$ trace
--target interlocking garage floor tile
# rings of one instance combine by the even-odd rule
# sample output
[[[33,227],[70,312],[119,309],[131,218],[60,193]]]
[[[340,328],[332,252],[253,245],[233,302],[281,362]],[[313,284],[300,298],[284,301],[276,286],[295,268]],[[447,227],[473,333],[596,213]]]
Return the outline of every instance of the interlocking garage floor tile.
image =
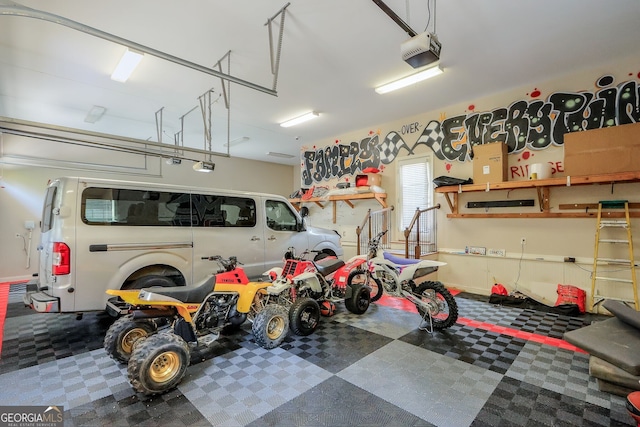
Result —
[[[130,426],[169,427],[198,426],[207,427],[212,426],[191,402],[178,391],[174,390],[160,396],[142,400],[135,395],[116,400],[115,396],[109,396],[87,403],[65,412],[65,426],[72,427],[119,426],[126,427]]]
[[[417,328],[421,321],[420,316],[416,313],[404,311],[373,303],[364,314],[358,315],[351,313],[345,308],[339,306],[335,316],[328,318],[322,318],[321,321],[329,320],[344,323],[362,329],[391,338],[396,339]]]
[[[16,295],[8,307],[0,366],[0,405],[61,405],[65,408],[66,426],[162,426],[321,425],[436,425],[441,426],[496,425],[633,425],[625,411],[623,398],[599,392],[595,381],[588,376],[587,356],[549,336],[591,321],[592,316],[569,318],[530,310],[489,304],[486,297],[458,294],[461,320],[450,329],[431,334],[417,329],[419,318],[415,313],[402,310],[403,304],[374,303],[364,315],[354,315],[339,305],[336,316],[322,319],[317,332],[307,337],[289,336],[280,348],[266,351],[255,344],[249,321],[237,332],[221,336],[210,348],[196,350],[184,381],[174,391],[152,398],[137,395],[128,383],[125,366],[112,361],[102,349],[102,339],[112,319],[89,313],[79,322],[71,315],[25,314]],[[357,403],[345,409],[347,397]]]
[[[561,339],[565,332],[583,327],[588,325],[584,318],[571,317],[557,314],[541,312],[527,309],[522,311],[518,317],[512,322],[511,326],[520,330]]]
[[[458,324],[456,324],[446,330],[429,333],[418,330],[403,336],[400,340],[445,356],[502,374],[508,370],[524,345],[525,341],[517,338]]]
[[[570,427],[583,425],[596,426],[608,426],[631,425],[629,421],[630,417],[623,411],[622,407],[617,407],[613,410],[585,402],[575,398],[505,376],[471,425],[476,427],[550,426],[565,426]]]
[[[111,395],[119,395],[124,391],[128,396],[133,394],[126,375],[126,366],[117,364],[102,349],[92,351],[37,365],[0,375],[0,384],[12,385],[8,387],[0,387],[0,405],[62,405],[66,410]]]
[[[0,374],[35,365],[45,363],[94,350],[102,347],[106,331],[114,319],[104,313],[88,313],[80,320],[76,320],[75,315],[65,314],[35,314],[5,319],[4,338],[2,348],[2,357],[0,361]]]
[[[329,321],[330,318],[323,318],[315,332],[308,336],[294,336],[290,335],[282,345],[281,348],[293,354],[334,374],[393,340],[390,338],[336,321]]]
[[[502,376],[494,372],[467,364],[400,341],[394,341],[363,358],[337,374],[341,378],[429,422],[439,426],[465,426],[470,424],[492,393]]]
[[[521,351],[507,372],[506,376],[564,395],[609,409],[622,401],[620,397],[599,391],[596,382],[589,375],[589,354],[568,351],[547,346],[532,342],[528,342]]]
[[[329,427],[353,425],[360,426],[382,427],[387,426],[432,426],[434,425],[346,381],[337,377],[331,377],[269,413],[249,424],[252,427],[264,427],[268,426],[279,427],[299,426],[318,427]]]
[[[457,296],[456,301],[458,305],[459,316],[495,325],[504,326],[511,326],[514,321],[521,315],[523,309],[519,308],[497,305]]]
[[[179,386],[180,392],[194,404],[211,424],[225,426],[245,425],[253,421],[310,389],[330,377],[331,373],[280,348],[266,350],[256,346],[248,346],[203,362],[190,368],[188,375]]]

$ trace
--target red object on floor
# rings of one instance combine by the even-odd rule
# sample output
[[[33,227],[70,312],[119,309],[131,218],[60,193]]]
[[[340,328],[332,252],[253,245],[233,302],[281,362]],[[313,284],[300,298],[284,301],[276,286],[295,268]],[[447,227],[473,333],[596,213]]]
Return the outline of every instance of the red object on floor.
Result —
[[[0,283],[0,354],[1,356],[3,338],[4,324],[6,315],[8,300],[9,290],[11,283],[7,282],[2,282],[4,283]]]
[[[636,421],[638,426],[640,427],[640,391],[636,391],[631,393],[627,396],[626,407],[630,414],[632,418]]]

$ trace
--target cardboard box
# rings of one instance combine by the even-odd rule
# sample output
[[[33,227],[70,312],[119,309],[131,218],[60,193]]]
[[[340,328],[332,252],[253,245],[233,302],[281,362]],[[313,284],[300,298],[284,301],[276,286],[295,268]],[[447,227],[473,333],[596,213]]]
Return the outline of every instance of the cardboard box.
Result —
[[[376,186],[381,187],[381,174],[361,174],[356,176],[355,183],[356,187],[367,186]]]
[[[474,155],[473,162],[473,180],[475,184],[502,182],[508,180],[508,170],[507,145],[503,143],[498,142],[482,145],[473,145],[473,151]]]
[[[631,172],[640,170],[640,123],[629,124],[585,131],[568,133],[564,135],[564,164],[565,174],[574,176],[585,175],[594,175],[625,172]]]

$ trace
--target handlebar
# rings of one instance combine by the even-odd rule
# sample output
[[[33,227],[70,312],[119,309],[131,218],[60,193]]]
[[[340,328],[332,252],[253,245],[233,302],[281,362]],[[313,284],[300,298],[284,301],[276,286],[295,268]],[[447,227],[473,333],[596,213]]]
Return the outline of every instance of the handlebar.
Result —
[[[316,250],[311,250],[307,249],[302,252],[299,256],[296,256],[294,247],[289,247],[286,253],[285,254],[285,259],[291,259],[300,260],[304,259],[304,257],[310,253],[319,253],[322,251]]]
[[[384,231],[379,232],[375,237],[370,240],[369,245],[369,253],[368,257],[370,258],[374,258],[377,254],[377,250],[378,250],[381,238],[388,232],[388,230],[384,230]]]
[[[201,257],[202,261],[203,260],[217,261],[224,269],[224,271],[230,271],[235,270],[237,265],[244,265],[238,261],[236,256],[232,256],[227,259],[223,258],[219,255],[214,255],[210,256]]]

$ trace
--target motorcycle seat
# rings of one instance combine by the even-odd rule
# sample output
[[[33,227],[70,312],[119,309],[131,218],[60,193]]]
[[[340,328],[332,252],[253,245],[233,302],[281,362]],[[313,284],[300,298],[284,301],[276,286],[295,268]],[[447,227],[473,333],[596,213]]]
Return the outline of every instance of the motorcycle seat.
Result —
[[[393,254],[387,252],[383,252],[383,257],[387,260],[392,262],[397,265],[410,265],[418,263],[422,261],[423,260],[417,259],[410,259],[393,255]]]
[[[215,275],[212,275],[202,283],[188,286],[162,287],[154,287],[141,289],[146,292],[166,296],[177,300],[184,303],[200,303],[204,300],[206,296],[214,290],[215,282]]]
[[[346,264],[344,261],[336,258],[325,258],[315,263],[316,267],[318,271],[322,276],[326,276],[334,272]]]

